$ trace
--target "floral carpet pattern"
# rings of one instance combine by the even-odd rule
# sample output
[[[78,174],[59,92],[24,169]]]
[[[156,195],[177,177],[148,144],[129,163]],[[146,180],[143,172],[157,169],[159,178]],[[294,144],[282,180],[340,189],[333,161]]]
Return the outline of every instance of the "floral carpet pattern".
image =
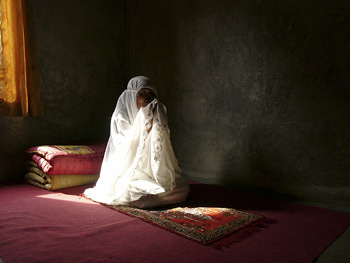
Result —
[[[258,215],[241,211],[231,208],[186,206],[180,207],[151,209],[149,210],[136,208],[125,206],[109,206],[111,208],[128,215],[135,217],[184,237],[198,242],[207,245],[222,238],[259,220],[265,217]]]

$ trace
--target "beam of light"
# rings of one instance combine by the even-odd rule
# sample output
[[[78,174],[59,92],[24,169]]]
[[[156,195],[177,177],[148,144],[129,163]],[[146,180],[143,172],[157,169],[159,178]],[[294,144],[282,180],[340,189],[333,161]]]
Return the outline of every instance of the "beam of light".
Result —
[[[81,196],[65,194],[61,193],[47,193],[49,194],[45,194],[36,196],[36,197],[41,198],[50,199],[60,201],[64,201],[80,203],[86,204],[97,205],[99,204],[93,201],[88,199]]]

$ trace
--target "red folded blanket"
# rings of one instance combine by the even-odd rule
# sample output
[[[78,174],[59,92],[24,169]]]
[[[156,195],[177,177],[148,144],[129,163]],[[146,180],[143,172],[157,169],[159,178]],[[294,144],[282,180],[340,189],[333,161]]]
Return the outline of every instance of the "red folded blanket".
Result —
[[[26,153],[32,161],[34,161],[43,172],[48,175],[73,175],[71,174],[80,175],[82,174],[89,175],[99,174],[106,146],[106,144],[95,144],[93,145],[51,145],[37,146],[26,149]]]

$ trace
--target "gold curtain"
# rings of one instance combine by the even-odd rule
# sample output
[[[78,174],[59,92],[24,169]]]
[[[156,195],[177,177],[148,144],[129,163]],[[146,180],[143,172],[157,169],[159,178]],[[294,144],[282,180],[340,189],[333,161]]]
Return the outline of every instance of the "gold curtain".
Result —
[[[0,69],[0,115],[13,116],[34,116],[43,114],[43,109],[40,97],[40,89],[39,84],[38,69],[36,61],[35,43],[31,13],[31,9],[30,2],[25,0],[0,0],[1,16],[1,43],[2,47]]]

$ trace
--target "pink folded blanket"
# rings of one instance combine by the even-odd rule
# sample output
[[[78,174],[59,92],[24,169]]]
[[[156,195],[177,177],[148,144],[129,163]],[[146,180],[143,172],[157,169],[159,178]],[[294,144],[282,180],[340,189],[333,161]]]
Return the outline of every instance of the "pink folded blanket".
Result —
[[[25,151],[29,158],[37,164],[38,168],[48,175],[87,175],[91,174],[92,175],[99,174],[106,146],[106,144],[95,144],[93,145],[48,145],[31,147],[25,150]]]

